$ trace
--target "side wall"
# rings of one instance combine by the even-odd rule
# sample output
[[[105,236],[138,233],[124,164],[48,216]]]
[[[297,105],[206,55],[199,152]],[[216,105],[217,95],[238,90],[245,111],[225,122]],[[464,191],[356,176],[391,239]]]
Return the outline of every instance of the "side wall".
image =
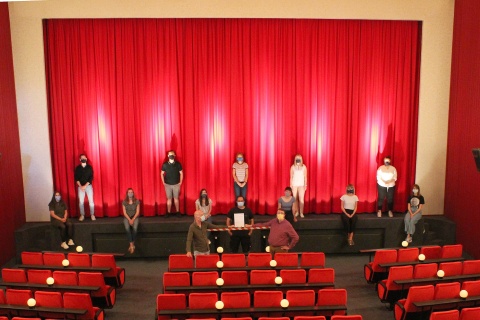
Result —
[[[12,50],[10,32],[9,12],[7,3],[0,3],[0,106],[0,181],[1,185],[0,198],[0,203],[3,207],[0,211],[0,241],[1,245],[0,256],[0,265],[2,265],[15,255],[15,251],[14,230],[18,228],[25,223],[25,214],[20,147],[15,90]]]
[[[450,118],[448,130],[448,149],[446,183],[445,210],[447,216],[457,223],[457,241],[464,244],[466,250],[476,258],[480,258],[480,249],[478,237],[478,222],[480,218],[480,175],[475,166],[471,150],[473,148],[480,148],[480,61],[480,41],[478,37],[480,30],[480,7],[477,0],[457,0],[455,8],[454,43],[452,62],[451,97],[450,104]]]
[[[42,18],[106,18],[123,17],[180,18],[184,17],[241,18],[367,19],[406,20],[423,20],[419,124],[416,180],[421,186],[428,203],[424,211],[428,214],[443,214],[446,161],[446,149],[448,116],[454,0],[281,0],[253,0],[233,1],[211,0],[145,0],[141,1],[125,0],[51,0],[34,2],[17,2],[9,4],[10,10],[20,132],[27,221],[48,221],[46,205],[53,189],[49,140],[42,26]]]

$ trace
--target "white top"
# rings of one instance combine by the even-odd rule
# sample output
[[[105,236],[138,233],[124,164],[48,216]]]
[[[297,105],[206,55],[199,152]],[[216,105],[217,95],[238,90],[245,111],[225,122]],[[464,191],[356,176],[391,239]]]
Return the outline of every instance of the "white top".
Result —
[[[305,186],[305,175],[306,169],[305,165],[303,165],[300,167],[296,165],[292,165],[292,169],[293,173],[291,185],[293,187],[300,187]]]
[[[345,194],[339,199],[342,200],[344,203],[344,209],[354,210],[355,209],[355,205],[359,200],[357,196],[358,195],[351,195]]]
[[[393,187],[395,186],[395,182],[397,179],[397,172],[395,168],[396,167],[383,165],[378,168],[377,173],[377,182],[380,186],[385,187]],[[386,181],[391,181],[387,183]]]
[[[212,199],[209,199],[209,205],[207,206],[202,206],[201,203],[201,199],[197,199],[195,202],[197,208],[203,212],[205,216],[207,215],[209,211],[213,204],[213,203]]]
[[[239,162],[234,162],[232,168],[235,169],[235,174],[239,182],[242,183],[245,181],[246,173],[247,168],[248,170],[248,165],[246,162],[242,162],[242,164],[237,163]]]

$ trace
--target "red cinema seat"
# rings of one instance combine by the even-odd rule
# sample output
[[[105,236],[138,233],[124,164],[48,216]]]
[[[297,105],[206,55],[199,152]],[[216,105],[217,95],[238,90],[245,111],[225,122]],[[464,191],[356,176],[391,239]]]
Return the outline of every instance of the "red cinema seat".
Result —
[[[480,280],[477,280],[473,281],[467,281],[463,282],[461,289],[467,291],[469,296],[480,296]]]
[[[296,316],[295,315],[294,320],[326,320],[325,316]]]
[[[106,283],[116,287],[121,288],[125,281],[125,269],[117,266],[113,255],[105,254],[92,254],[92,267],[107,267],[111,269],[103,273]]]
[[[73,271],[55,271],[53,272],[53,276],[55,283],[55,284],[77,286],[78,284],[78,277],[77,272]]]
[[[364,277],[368,283],[375,283],[379,281],[387,278],[387,271],[385,268],[381,268],[378,264],[388,263],[392,263],[397,261],[397,250],[378,250],[375,254],[373,261],[369,263],[364,266]]]
[[[44,269],[46,270],[29,269],[28,271],[27,269],[27,274],[28,282],[32,283],[41,284],[46,284],[46,282],[47,278],[52,277],[52,271],[50,270]]]
[[[480,274],[480,260],[465,260],[464,262],[463,260],[463,265],[462,274],[466,275],[473,274]]]
[[[388,302],[392,306],[394,302],[398,301],[401,298],[402,292],[402,286],[395,283],[396,280],[404,280],[413,278],[413,271],[414,269],[412,265],[406,266],[391,267],[388,276],[388,278],[377,283],[377,291],[379,299],[383,302]],[[403,289],[408,289],[408,287],[404,287]]]
[[[22,264],[27,265],[43,265],[43,254],[40,252],[22,252],[21,255]]]
[[[315,269],[317,268],[313,269],[310,269],[308,273],[308,283],[334,283],[335,281],[335,272],[333,268]]]
[[[476,320],[480,319],[480,307],[476,307],[474,308],[464,308],[461,310],[459,320]]]
[[[444,245],[442,248],[440,259],[441,258],[445,259],[450,258],[461,258],[463,254],[463,246],[460,244],[456,244],[454,245]]]
[[[169,256],[168,269],[170,271],[172,271],[176,269],[190,269],[194,268],[194,264],[193,259],[192,257],[188,257],[184,254],[173,254]]]
[[[222,259],[221,260],[224,264],[224,268],[234,268],[232,267],[242,268],[246,266],[246,258],[244,254],[228,254],[228,253],[222,255]]]
[[[159,310],[183,310],[187,308],[186,302],[186,298],[185,294],[158,294],[156,302],[157,307],[157,315]],[[158,315],[157,320],[168,320],[172,317],[168,316],[162,316]]]
[[[105,284],[104,276],[98,272],[80,272],[78,275],[79,286],[98,286],[99,288],[97,291],[91,292],[92,301],[99,302],[94,304],[103,308],[111,308],[115,305],[116,299],[116,288]]]
[[[438,265],[435,263],[428,263],[426,264],[419,264],[415,265],[413,276],[414,279],[432,278],[436,277],[436,276],[438,269]]]
[[[280,270],[280,276],[282,279],[282,284],[305,284],[306,282],[306,271],[303,269],[297,269],[293,270],[283,269],[284,270]]]
[[[301,256],[300,265],[302,267],[307,267],[324,268],[325,266],[325,254],[322,252],[303,252]]]
[[[429,319],[432,320],[458,320],[459,318],[459,310],[454,309],[454,310],[432,312]]]
[[[36,302],[36,306],[42,307],[59,308],[63,308],[63,298],[61,292],[40,291],[36,291],[34,295]],[[48,312],[40,312],[38,314],[41,318],[58,319],[65,319],[63,314]]]
[[[276,307],[280,306],[280,303],[283,298],[283,293],[280,291],[264,291],[258,290],[254,292],[254,307],[256,308],[267,307]]]
[[[414,286],[410,288],[406,299],[402,299],[396,302],[394,309],[394,314],[395,320],[406,320],[407,316],[420,318],[422,315],[421,309],[414,306],[414,302],[417,302],[433,300],[434,294],[434,285],[428,285],[426,286]]]
[[[330,320],[363,320],[363,317],[360,315],[335,315],[331,317]]]
[[[24,269],[15,269],[3,268],[2,271],[2,278],[4,282],[27,283],[27,277]]]
[[[6,292],[6,304],[25,306],[27,306],[27,303],[28,299],[33,298],[33,295],[31,290],[19,289],[7,289]],[[36,312],[32,311],[18,311],[18,316],[29,317],[34,317],[37,315]]]
[[[233,308],[249,308],[250,306],[250,294],[247,292],[222,292],[221,295],[221,300],[224,304],[224,308],[228,309]]]
[[[463,263],[459,261],[454,261],[456,262],[446,262],[440,263],[438,268],[439,270],[443,270],[445,272],[445,276],[451,276],[462,275]]]
[[[439,283],[435,285],[434,296],[434,300],[454,299],[459,298],[460,286],[460,282],[450,282],[448,283]],[[432,307],[431,311],[439,311],[457,308],[457,304],[452,304],[444,304],[440,306],[436,307]]]
[[[270,262],[272,259],[272,257],[270,253],[248,253],[247,263],[249,267],[270,267]]]
[[[274,256],[274,260],[277,262],[277,266],[280,267],[296,267],[299,265],[298,260],[299,262],[298,254],[296,253],[288,253],[276,252]]]
[[[197,255],[195,258],[195,268],[198,269],[206,269],[217,268],[217,262],[220,261],[219,256],[218,254],[212,254],[210,255]]]
[[[189,287],[190,285],[190,276],[188,272],[165,272],[163,275],[163,285],[164,293],[172,293],[174,292],[169,292],[164,289],[167,287],[175,286],[184,287]]]
[[[68,261],[69,259],[69,264],[70,266],[79,267],[90,267],[91,265],[91,259],[89,254],[83,253],[68,253],[67,256]]]
[[[218,296],[217,293],[191,293],[189,296],[189,310],[202,309],[215,309],[215,305],[218,300]],[[192,316],[192,318],[211,318],[216,316],[216,314],[203,314],[200,316]]]
[[[211,272],[193,272],[192,275],[192,286],[214,286],[216,285],[216,281],[219,277],[218,272],[214,271],[209,271]]]
[[[274,270],[252,270],[250,273],[250,284],[254,285],[269,284],[275,284],[275,279],[278,273]]]
[[[288,290],[286,293],[286,298],[289,302],[289,306],[294,307],[306,307],[315,305],[315,292],[312,290]],[[313,316],[313,312],[304,311],[306,312],[298,311],[293,312],[286,312],[285,315],[293,317],[298,315]]]
[[[51,252],[47,252],[43,254],[43,257],[44,265],[55,266],[62,266],[62,263],[66,258],[64,253]]]
[[[431,259],[439,259],[441,256],[442,251],[442,247],[438,246],[425,246],[420,249],[420,254],[424,254],[426,260]]]
[[[344,289],[322,289],[318,291],[317,304],[319,306],[328,305],[332,305],[345,306],[346,308],[347,302],[347,291]],[[346,310],[338,310],[331,312],[321,312],[321,315],[329,316],[330,315],[346,315]]]
[[[419,250],[418,248],[402,248],[398,250],[397,255],[397,262],[413,262],[418,260]]]
[[[231,285],[248,285],[248,275],[247,271],[222,271],[221,276],[224,281],[224,285],[228,286]]]
[[[83,315],[75,315],[67,316],[67,319],[96,320],[105,320],[105,315],[104,310],[93,306],[90,295],[86,293],[79,293],[65,292],[63,298],[64,308],[71,309],[82,309],[87,310],[87,313]]]

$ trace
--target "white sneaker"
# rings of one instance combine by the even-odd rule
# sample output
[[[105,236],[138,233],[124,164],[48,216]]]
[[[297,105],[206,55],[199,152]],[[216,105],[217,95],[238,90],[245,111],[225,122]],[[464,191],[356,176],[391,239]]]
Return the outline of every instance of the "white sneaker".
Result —
[[[67,246],[74,246],[75,244],[73,240],[71,239],[70,239],[67,244],[69,245]]]
[[[388,215],[389,217],[393,217],[393,215],[392,211],[388,211]]]
[[[303,213],[300,213],[300,217],[303,218],[304,218],[304,217]]]
[[[382,212],[380,211],[377,212],[377,217],[381,218],[382,216]]]
[[[91,220],[94,221],[96,220],[96,217],[93,215],[91,215]]]
[[[66,250],[70,249],[69,248],[69,246],[64,242],[62,242],[61,245],[62,248]]]
[[[296,212],[295,213],[295,217],[298,217],[299,213],[298,211]]]
[[[79,220],[80,222],[84,221],[85,218],[82,214],[79,218]]]

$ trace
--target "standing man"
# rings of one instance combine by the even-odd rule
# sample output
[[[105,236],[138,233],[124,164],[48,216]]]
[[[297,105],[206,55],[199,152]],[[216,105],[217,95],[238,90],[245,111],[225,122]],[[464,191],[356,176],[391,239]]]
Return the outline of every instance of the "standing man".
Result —
[[[93,177],[93,169],[91,165],[87,164],[87,156],[84,154],[80,154],[80,164],[76,167],[74,176],[78,189],[78,193],[80,213],[79,221],[84,221],[85,217],[84,200],[86,194],[88,199],[90,210],[91,220],[94,221],[96,220],[94,213],[94,208],[93,189],[92,185]]]
[[[251,241],[250,237],[253,230],[227,230],[231,237],[230,242],[230,248],[233,253],[237,253],[241,243],[243,253],[248,253],[250,249],[251,245]],[[244,225],[254,223],[254,218],[252,213],[250,209],[245,206],[245,198],[241,195],[236,198],[237,203],[237,207],[231,209],[227,215],[226,226],[230,227],[235,225],[235,214],[242,214],[244,221]]]
[[[295,246],[299,239],[298,235],[289,221],[285,220],[285,212],[282,210],[278,210],[275,218],[265,223],[258,223],[253,225],[253,227],[270,227],[270,231],[268,241],[270,248],[270,253],[274,256],[275,252],[287,252]],[[251,227],[248,224],[247,227]]]
[[[161,178],[165,188],[167,199],[167,211],[166,218],[171,214],[172,201],[173,197],[175,208],[177,213],[180,214],[179,205],[179,197],[180,189],[183,179],[183,170],[182,166],[179,162],[175,161],[176,154],[173,150],[169,150],[167,154],[168,158],[167,162],[163,163],[161,173]]]
[[[192,242],[193,244],[193,256],[202,255],[210,255],[210,250],[209,246],[210,242],[207,235],[207,228],[222,228],[225,226],[215,225],[205,221],[205,217],[202,211],[198,210],[194,212],[194,222],[190,225],[187,237],[186,246],[187,257],[192,257]]]

